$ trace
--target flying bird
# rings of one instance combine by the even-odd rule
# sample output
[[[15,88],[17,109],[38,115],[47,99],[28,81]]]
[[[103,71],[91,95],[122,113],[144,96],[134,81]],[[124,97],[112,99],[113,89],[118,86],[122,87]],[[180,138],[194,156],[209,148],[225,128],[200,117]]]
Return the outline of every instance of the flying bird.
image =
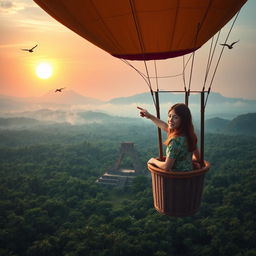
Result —
[[[226,46],[229,48],[227,49],[232,49],[234,45],[235,44],[241,40],[237,40],[239,41],[236,41],[229,45],[230,44],[221,44],[219,45]]]
[[[58,88],[55,90],[55,94],[57,92],[62,92],[63,89],[66,89],[64,88]]]
[[[31,52],[31,54],[38,45],[36,45],[30,49],[22,49],[20,50]]]

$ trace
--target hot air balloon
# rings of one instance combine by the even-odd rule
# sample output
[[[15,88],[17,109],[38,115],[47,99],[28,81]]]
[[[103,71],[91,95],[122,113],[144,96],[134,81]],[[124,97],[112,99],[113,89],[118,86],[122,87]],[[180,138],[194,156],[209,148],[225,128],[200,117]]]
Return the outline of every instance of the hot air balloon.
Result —
[[[145,65],[147,60],[160,60],[182,56],[193,53],[201,47],[238,13],[247,0],[131,0],[75,0],[71,1],[65,0],[34,0],[37,4],[55,19],[76,33],[113,56],[122,59],[128,64],[127,60],[135,60],[144,61]],[[152,177],[154,205],[159,212],[173,216],[187,216],[195,213],[199,208],[202,194],[204,175],[209,168],[209,164],[204,159],[204,111],[206,102],[204,97],[205,91],[209,96],[210,86],[206,92],[204,85],[201,92],[201,169],[187,173],[172,173],[164,171],[149,165],[148,167]],[[156,108],[157,116],[160,117],[159,110],[159,100],[158,96],[159,90],[153,91],[150,81],[150,76],[144,74],[137,70],[147,83],[149,87]],[[161,134],[158,130],[160,159],[162,159]],[[186,105],[189,97],[190,87],[184,89]],[[184,194],[192,196],[184,199]]]
[[[115,57],[132,60],[150,60],[163,59],[175,57],[190,53],[201,47],[205,43],[231,19],[247,0],[174,0],[110,0],[106,1],[102,0],[95,1],[81,0],[68,1],[64,0],[33,0],[53,17],[67,27],[97,46],[108,52]]]

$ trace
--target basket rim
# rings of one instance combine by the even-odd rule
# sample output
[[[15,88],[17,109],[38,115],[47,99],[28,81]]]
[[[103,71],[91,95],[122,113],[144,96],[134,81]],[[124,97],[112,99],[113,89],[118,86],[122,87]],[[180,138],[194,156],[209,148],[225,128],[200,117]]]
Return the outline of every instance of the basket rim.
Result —
[[[185,172],[181,172],[167,171],[159,168],[154,165],[150,164],[147,164],[148,168],[148,169],[151,173],[152,174],[158,174],[162,176],[173,178],[189,178],[195,176],[201,175],[209,171],[210,165],[208,161],[204,161],[204,165],[202,168],[190,171]]]

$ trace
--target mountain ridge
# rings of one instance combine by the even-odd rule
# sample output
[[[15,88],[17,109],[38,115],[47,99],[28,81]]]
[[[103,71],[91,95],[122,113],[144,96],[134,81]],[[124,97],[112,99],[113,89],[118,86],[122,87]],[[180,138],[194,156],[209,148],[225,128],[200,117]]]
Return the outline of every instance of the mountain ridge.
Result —
[[[213,133],[234,134],[239,134],[243,135],[256,136],[256,113],[249,113],[245,114],[239,115],[232,119],[233,120],[228,120],[220,118],[215,118],[207,119],[205,122],[205,129],[206,133]]]
[[[61,92],[50,91],[40,97],[19,98],[10,96],[6,96],[0,95],[0,115],[7,115],[11,113],[26,111],[31,111],[43,109],[62,110],[70,110],[74,111],[89,110],[97,111],[122,116],[133,117],[137,116],[136,106],[139,105],[146,108],[150,111],[155,111],[153,102],[150,93],[141,93],[125,97],[119,97],[106,101],[102,101],[92,98],[84,96],[72,90],[64,90]],[[231,98],[223,96],[220,93],[212,92],[209,96],[206,108],[206,118],[216,117],[231,119],[241,114],[252,112],[253,109],[256,109],[256,100],[252,100],[239,98]],[[165,93],[160,94],[161,112],[161,116],[165,116],[168,109],[172,104],[179,102],[184,102],[184,95],[173,93],[171,94]],[[189,105],[195,119],[199,119],[200,105],[200,95],[191,94],[189,98]]]
[[[150,94],[150,93],[145,92],[145,93],[136,94],[131,96],[125,97],[120,97],[114,98],[108,101],[110,103],[117,104],[121,104],[125,103],[127,104],[138,103],[143,103],[148,104],[152,103],[152,98]],[[239,98],[226,97],[217,92],[211,92],[209,95],[208,102],[209,104],[213,102],[214,100],[214,103],[228,102],[232,103],[237,102],[242,102],[255,103],[256,101],[256,100],[247,99]],[[160,102],[164,103],[172,101],[179,102],[184,102],[184,93],[173,93],[159,92]],[[200,94],[193,94],[191,93],[189,100],[190,103],[197,103],[200,98]]]
[[[85,96],[78,93],[73,90],[64,90],[61,92],[56,92],[51,90],[41,96],[35,97],[21,97],[4,95],[0,95],[0,100],[8,100],[22,102],[31,102],[36,101],[40,102],[61,103],[67,103],[67,99],[69,102],[69,104],[93,103],[96,104],[106,103],[119,104],[129,104],[138,103],[152,104],[152,98],[150,93],[146,92],[135,94],[130,96],[116,97],[105,101],[90,97]],[[232,97],[227,97],[217,92],[210,92],[208,101],[210,104],[213,100],[215,104],[216,103],[227,101],[230,102],[242,102],[255,103],[256,100],[240,98]],[[160,91],[159,96],[161,100],[159,101],[164,103],[174,100],[177,102],[184,102],[184,93],[168,93]],[[191,103],[198,102],[199,92],[197,95],[192,93],[189,98]],[[61,98],[59,97],[61,94]]]

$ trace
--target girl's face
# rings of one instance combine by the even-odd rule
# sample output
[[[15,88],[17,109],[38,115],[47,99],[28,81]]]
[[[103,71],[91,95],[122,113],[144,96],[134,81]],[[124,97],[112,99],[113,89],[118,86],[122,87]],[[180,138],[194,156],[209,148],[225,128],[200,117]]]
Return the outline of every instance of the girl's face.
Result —
[[[172,130],[178,129],[180,127],[181,123],[181,118],[176,114],[174,110],[171,110],[168,114],[168,127]]]

